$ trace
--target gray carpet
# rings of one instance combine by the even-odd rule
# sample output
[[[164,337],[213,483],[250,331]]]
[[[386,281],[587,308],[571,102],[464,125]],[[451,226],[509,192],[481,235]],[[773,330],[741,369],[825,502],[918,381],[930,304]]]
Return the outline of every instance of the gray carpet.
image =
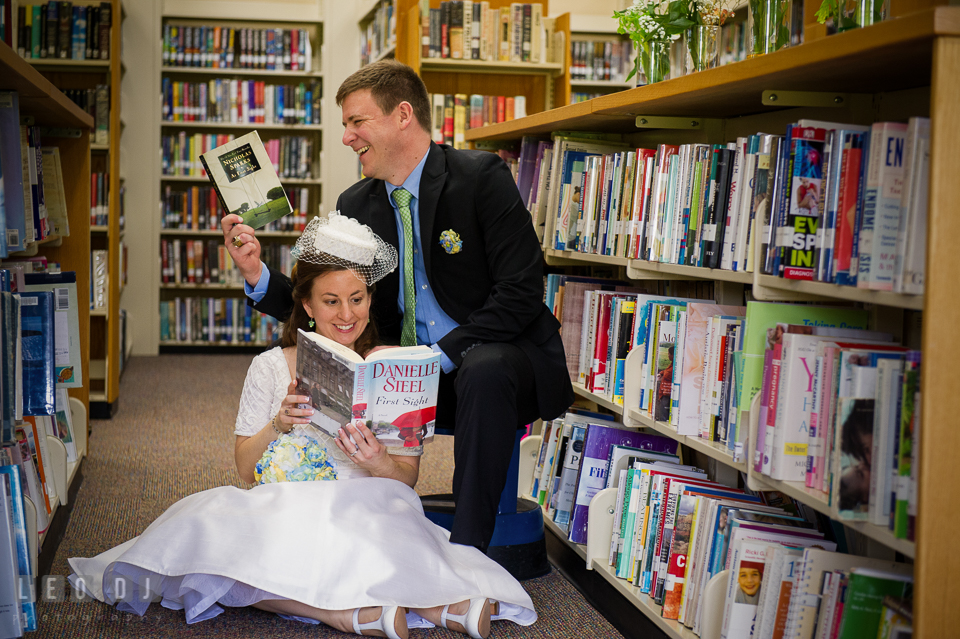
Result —
[[[67,557],[93,556],[140,533],[173,502],[195,492],[223,485],[242,485],[235,469],[233,424],[246,370],[252,357],[243,355],[166,355],[131,359],[123,375],[116,416],[110,421],[93,421],[88,456],[83,465],[84,482],[80,488],[66,534],[53,562],[52,575],[68,575]],[[146,637],[327,638],[352,636],[324,626],[309,626],[254,609],[229,609],[215,619],[188,626],[182,614],[153,603],[143,618],[120,612],[98,602],[69,601],[39,604],[40,631],[32,637],[90,637],[133,638]],[[497,638],[560,638],[564,637],[621,638],[620,634],[555,570],[546,576],[524,582],[540,616],[538,622],[527,629],[508,622],[494,622],[491,636]],[[440,437],[425,450],[417,491],[423,494],[449,492],[452,474],[452,438]],[[411,639],[466,637],[443,629],[410,630]]]

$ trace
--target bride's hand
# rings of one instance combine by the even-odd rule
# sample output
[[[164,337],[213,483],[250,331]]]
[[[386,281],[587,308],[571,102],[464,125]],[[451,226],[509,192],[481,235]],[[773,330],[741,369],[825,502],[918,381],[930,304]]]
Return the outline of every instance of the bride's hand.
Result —
[[[352,461],[361,467],[372,472],[385,462],[389,460],[386,449],[369,429],[363,420],[354,420],[338,430],[338,435],[335,441],[340,450],[351,457]]]
[[[314,413],[313,409],[310,405],[310,397],[296,394],[297,384],[295,380],[288,385],[287,394],[281,402],[279,412],[275,418],[275,422],[277,429],[284,433],[288,433],[298,424],[305,424],[310,422],[309,417]]]

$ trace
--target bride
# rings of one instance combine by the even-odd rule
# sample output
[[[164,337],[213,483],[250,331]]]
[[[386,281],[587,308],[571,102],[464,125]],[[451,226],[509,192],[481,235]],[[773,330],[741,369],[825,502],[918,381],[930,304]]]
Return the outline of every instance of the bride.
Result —
[[[270,453],[280,445],[307,441],[322,446],[326,455],[323,477],[338,481],[287,481],[260,484],[248,490],[224,486],[189,496],[174,504],[138,537],[93,558],[71,558],[71,585],[121,610],[143,615],[152,601],[184,611],[189,624],[219,615],[224,607],[251,606],[310,623],[322,622],[347,633],[407,639],[408,628],[440,626],[476,637],[488,637],[491,619],[508,619],[524,626],[537,621],[530,597],[510,574],[475,548],[449,543],[449,533],[426,519],[415,491],[422,447],[385,448],[361,421],[344,426],[335,439],[309,426],[309,398],[295,393],[296,329],[313,330],[364,355],[376,349],[377,333],[369,314],[375,282],[397,266],[397,251],[355,220],[336,214],[312,220],[292,250],[297,262],[292,275],[294,310],[283,331],[281,345],[256,356],[247,373],[236,424],[235,465],[246,482],[277,480],[278,473],[270,470]]]

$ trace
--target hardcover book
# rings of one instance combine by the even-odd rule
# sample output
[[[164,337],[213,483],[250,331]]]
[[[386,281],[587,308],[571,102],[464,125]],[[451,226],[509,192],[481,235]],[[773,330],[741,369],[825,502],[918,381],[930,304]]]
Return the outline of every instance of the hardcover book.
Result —
[[[335,438],[340,427],[355,420],[363,420],[384,446],[407,447],[417,446],[431,440],[434,434],[441,355],[424,346],[392,348],[371,353],[366,360],[350,349],[321,335],[299,330],[297,347],[297,392],[310,396],[314,412],[310,423]]]
[[[200,155],[200,160],[218,196],[224,211],[241,216],[245,224],[255,229],[292,212],[292,209],[269,156],[257,132],[253,131]]]

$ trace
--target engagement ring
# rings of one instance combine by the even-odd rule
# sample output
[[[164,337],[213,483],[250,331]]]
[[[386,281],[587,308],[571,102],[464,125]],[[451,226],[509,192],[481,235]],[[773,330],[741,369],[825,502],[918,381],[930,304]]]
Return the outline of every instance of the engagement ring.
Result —
[[[360,452],[358,447],[353,453],[350,453],[350,456],[353,457],[357,455]]]

